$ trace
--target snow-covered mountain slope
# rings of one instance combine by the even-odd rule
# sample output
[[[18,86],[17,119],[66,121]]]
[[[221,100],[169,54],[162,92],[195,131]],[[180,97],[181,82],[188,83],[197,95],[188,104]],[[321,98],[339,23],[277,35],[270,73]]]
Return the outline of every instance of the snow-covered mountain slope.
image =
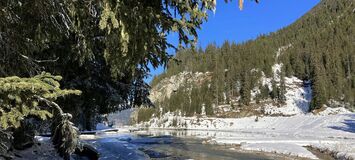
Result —
[[[311,81],[303,81],[296,77],[292,76],[293,77],[285,77],[284,79],[286,88],[285,99],[286,97],[285,104],[277,105],[273,103],[266,104],[263,108],[265,114],[270,115],[292,115],[305,114],[309,112],[310,104],[312,97]],[[275,81],[277,86],[280,86],[281,80],[281,73],[284,65],[281,63],[277,63],[279,56],[283,54],[288,49],[292,47],[292,44],[288,44],[290,45],[282,46],[276,51],[275,58],[275,63],[272,67],[273,77],[267,78],[263,75],[261,79],[262,84],[268,86],[270,90],[272,90],[271,85],[272,78]]]
[[[273,100],[269,99],[260,100],[264,103],[257,110],[262,110],[262,114],[269,115],[287,115],[285,116],[293,115],[304,114],[309,112],[309,108],[312,97],[312,92],[311,85],[310,81],[303,81],[294,76],[292,77],[285,77],[285,103],[281,104]],[[206,82],[210,82],[212,75],[213,74],[209,72],[203,73],[182,72],[178,74],[170,77],[165,78],[152,88],[150,97],[153,102],[160,102],[164,100],[169,99],[172,94],[180,88],[189,88],[193,84],[197,85]],[[281,73],[283,69],[283,63],[278,63],[278,57],[284,53],[288,49],[292,47],[292,43],[288,45],[279,47],[279,49],[275,51],[275,63],[272,67],[272,77],[266,77],[264,73],[258,69],[254,69],[249,72],[261,72],[261,77],[254,86],[255,86],[251,91],[251,104],[254,105],[261,105],[256,103],[256,98],[261,92],[258,86],[267,86],[270,92],[273,90],[272,85],[273,80],[279,88],[280,84],[281,78]],[[240,97],[231,97],[231,103],[229,104],[222,104],[213,108],[217,109],[215,112],[220,112],[218,109],[221,108],[229,108],[226,106],[230,106],[228,112],[233,111],[231,104],[236,105],[238,105]],[[236,81],[237,86],[240,82]]]
[[[305,114],[309,112],[309,108],[312,97],[312,91],[311,87],[310,82],[304,82],[296,77],[285,77],[286,91],[285,96],[286,100],[285,103],[280,106],[275,105],[272,103],[267,104],[263,107],[264,111],[265,114],[270,115],[290,115]]]

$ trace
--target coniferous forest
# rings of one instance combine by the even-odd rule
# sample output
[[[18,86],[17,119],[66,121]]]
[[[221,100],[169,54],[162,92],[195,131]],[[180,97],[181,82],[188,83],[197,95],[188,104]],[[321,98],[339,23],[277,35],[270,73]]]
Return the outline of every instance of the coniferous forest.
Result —
[[[336,1],[330,0],[326,0],[321,2],[308,13],[291,25],[276,32],[265,35],[260,35],[257,39],[238,44],[226,41],[220,47],[213,44],[208,45],[205,49],[200,48],[186,49],[178,52],[175,57],[179,62],[171,61],[168,65],[168,69],[162,74],[153,78],[152,85],[154,87],[163,79],[185,71],[190,72],[210,72],[212,76],[211,80],[202,85],[198,86],[194,85],[192,91],[183,87],[173,94],[169,99],[159,102],[158,106],[163,107],[165,112],[179,110],[181,110],[190,116],[196,113],[200,113],[201,107],[204,103],[208,111],[212,109],[212,105],[218,103],[217,105],[230,104],[232,100],[240,96],[239,105],[248,106],[251,98],[250,91],[255,87],[259,87],[261,91],[257,101],[269,98],[281,103],[284,101],[284,85],[282,85],[282,80],[285,76],[289,77],[294,76],[304,81],[310,81],[313,92],[313,96],[310,108],[311,110],[318,109],[327,104],[330,99],[345,103],[349,109],[354,109],[355,101],[355,38],[354,34],[355,30],[355,14],[353,0]],[[272,66],[280,63],[284,64],[281,71],[281,85],[277,87],[273,81],[272,92],[265,86],[256,86],[263,72],[266,77],[273,77]],[[140,112],[140,121],[147,120],[146,112]],[[282,50],[281,54],[277,55],[278,50]],[[257,69],[260,72],[250,72]],[[194,104],[189,104],[190,100]]]

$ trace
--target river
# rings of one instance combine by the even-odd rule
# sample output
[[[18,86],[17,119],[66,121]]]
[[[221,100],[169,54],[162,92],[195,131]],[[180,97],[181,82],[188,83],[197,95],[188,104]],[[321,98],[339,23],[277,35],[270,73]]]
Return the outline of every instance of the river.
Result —
[[[115,160],[113,159],[121,160],[159,159],[176,160],[185,159],[208,160],[262,160],[281,159],[285,159],[288,157],[273,154],[269,154],[257,152],[249,152],[241,151],[237,145],[221,145],[205,143],[205,139],[197,138],[191,135],[195,132],[181,131],[171,131],[167,130],[161,131],[143,131],[131,133],[115,134],[105,134],[99,135],[94,139],[84,141],[94,146],[100,154],[100,160]]]

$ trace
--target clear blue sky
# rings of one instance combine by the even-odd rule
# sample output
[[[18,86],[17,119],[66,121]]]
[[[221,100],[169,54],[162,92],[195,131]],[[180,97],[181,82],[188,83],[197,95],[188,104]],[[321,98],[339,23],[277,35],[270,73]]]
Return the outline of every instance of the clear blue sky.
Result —
[[[255,39],[258,35],[265,34],[276,31],[291,24],[320,2],[320,0],[260,0],[260,4],[256,4],[253,0],[245,0],[244,9],[240,11],[237,4],[238,0],[235,0],[230,3],[225,3],[224,0],[217,0],[217,9],[215,14],[211,13],[208,22],[202,25],[202,28],[199,32],[199,40],[198,45],[204,48],[211,43],[215,43],[220,46],[225,40],[238,43],[252,39]],[[150,82],[154,75],[158,75],[165,70],[161,67],[155,70],[152,69],[150,78],[146,79],[147,82]],[[169,42],[176,44],[178,43],[178,39],[177,35],[169,35],[168,38]]]

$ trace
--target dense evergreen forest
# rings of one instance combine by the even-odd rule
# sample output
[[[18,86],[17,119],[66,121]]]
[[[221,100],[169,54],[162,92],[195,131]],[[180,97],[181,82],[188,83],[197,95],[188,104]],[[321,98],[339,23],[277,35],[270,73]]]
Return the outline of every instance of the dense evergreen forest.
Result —
[[[162,74],[154,78],[151,84],[154,88],[162,79],[175,75],[184,71],[193,72],[212,72],[212,80],[198,86],[194,85],[190,89],[186,88],[181,88],[174,93],[170,98],[156,104],[159,107],[163,107],[165,112],[170,111],[180,110],[188,116],[201,113],[201,105],[205,105],[207,114],[212,114],[212,105],[217,103],[219,105],[226,104],[230,104],[232,100],[240,96],[239,105],[243,105],[248,106],[250,102],[250,90],[261,84],[256,83],[264,73],[266,77],[272,77],[272,65],[280,63],[284,64],[281,71],[281,85],[277,86],[273,83],[272,92],[265,86],[259,86],[261,93],[257,98],[259,99],[273,99],[280,103],[284,101],[284,91],[283,78],[293,76],[305,81],[311,81],[313,96],[311,104],[311,110],[320,108],[331,99],[341,102],[346,103],[349,108],[354,108],[355,102],[355,12],[355,5],[353,0],[344,0],[340,1],[328,0],[322,1],[308,13],[291,25],[274,33],[259,36],[256,40],[252,40],[239,44],[227,41],[219,47],[214,44],[210,44],[204,49],[186,49],[177,53],[175,58],[180,60],[177,64],[175,61],[168,64],[168,69]],[[138,115],[138,119],[142,120],[146,120],[159,109],[142,109]],[[282,50],[281,54],[277,55],[278,50]],[[252,72],[253,69],[259,72]]]

